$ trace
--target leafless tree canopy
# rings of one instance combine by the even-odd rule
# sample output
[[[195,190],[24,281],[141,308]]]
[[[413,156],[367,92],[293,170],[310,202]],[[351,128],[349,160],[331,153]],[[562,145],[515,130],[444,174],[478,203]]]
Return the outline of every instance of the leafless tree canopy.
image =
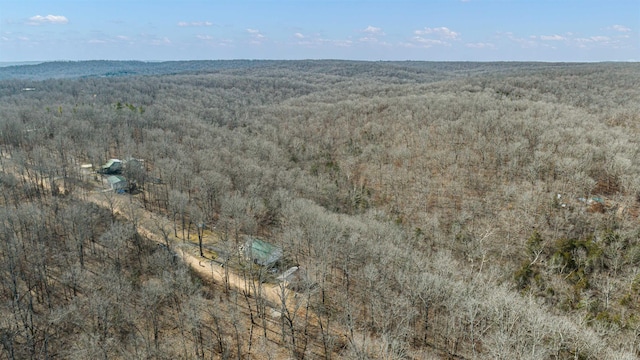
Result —
[[[214,61],[152,64],[107,62],[56,63],[0,69],[0,355],[0,359],[147,359],[247,359],[425,359],[633,359],[640,356],[640,67],[637,63],[566,64],[303,61]],[[262,239],[283,253],[277,263],[260,266],[238,251],[248,237]],[[121,159],[128,185],[123,195],[106,189],[103,176],[94,170],[111,158]],[[302,269],[295,285],[275,278],[293,265]]]

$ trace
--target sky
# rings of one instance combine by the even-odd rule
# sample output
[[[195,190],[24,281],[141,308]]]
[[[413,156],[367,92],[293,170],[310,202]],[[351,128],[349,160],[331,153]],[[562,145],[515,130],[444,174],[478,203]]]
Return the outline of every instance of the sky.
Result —
[[[361,60],[491,61],[548,61],[571,62],[594,61],[640,61],[640,0],[341,0],[76,0],[0,0],[0,62],[68,60],[142,60],[146,61],[224,59],[338,59]]]

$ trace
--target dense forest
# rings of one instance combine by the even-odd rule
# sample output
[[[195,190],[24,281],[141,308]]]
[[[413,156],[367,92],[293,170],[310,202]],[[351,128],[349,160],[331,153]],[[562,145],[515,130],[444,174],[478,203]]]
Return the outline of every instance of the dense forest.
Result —
[[[466,63],[326,61],[64,62],[0,68],[0,359],[86,358],[248,359],[636,359],[640,355],[640,75],[637,63]],[[122,158],[126,191],[111,191],[102,163]],[[252,257],[248,239],[282,251],[277,261],[265,263]],[[296,282],[285,277],[297,268]]]

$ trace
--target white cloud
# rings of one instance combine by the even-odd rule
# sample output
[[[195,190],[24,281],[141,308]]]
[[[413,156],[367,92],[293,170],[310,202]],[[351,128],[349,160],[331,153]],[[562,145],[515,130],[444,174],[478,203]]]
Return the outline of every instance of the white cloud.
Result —
[[[164,37],[155,42],[155,44],[159,45],[163,44],[167,45],[172,43],[170,39],[168,37]]]
[[[484,43],[481,42],[477,43],[468,43],[464,45],[469,48],[480,49],[495,49],[495,45],[491,43]]]
[[[196,39],[197,38],[201,40],[212,40],[214,39],[213,36],[209,35],[205,35],[199,34],[200,35],[196,35]]]
[[[541,40],[550,41],[559,41],[566,40],[566,38],[562,36],[555,34],[556,35],[551,35],[549,36],[545,35],[541,35],[540,38]],[[536,37],[531,37],[534,38]]]
[[[449,46],[453,45],[449,41],[453,40],[454,41],[459,40],[461,34],[446,27],[440,27],[432,28],[426,27],[423,29],[414,30],[414,37],[412,37],[413,45],[416,46],[428,48],[434,46]],[[401,46],[407,46],[407,44],[401,44]]]
[[[252,38],[251,43],[257,45],[262,43],[267,39],[260,31],[255,29],[247,28],[246,31],[250,34]]]
[[[392,44],[388,42],[384,41],[381,40],[375,37],[363,37],[358,39],[358,41],[362,43],[366,43],[377,46],[386,46],[384,47],[392,46]]]
[[[505,37],[509,40],[518,44],[523,48],[534,48],[540,45],[538,43],[536,40],[538,37],[534,35],[527,38],[518,37],[514,33],[510,32],[506,32],[502,33],[497,33],[498,37]]]
[[[358,39],[359,42],[366,43],[381,45],[390,45],[385,42],[380,40],[379,37],[383,37],[386,35],[381,28],[369,25],[364,29],[360,31],[365,35]]]
[[[92,44],[111,44],[124,43],[129,42],[127,43],[133,44],[132,40],[130,37],[121,35],[113,36],[102,35],[98,35],[98,37],[90,38],[92,39],[87,40],[87,43]]]
[[[594,35],[596,36],[582,37],[577,37],[573,36],[569,37],[565,37],[566,43],[571,46],[576,46],[580,48],[607,47],[614,48],[620,47],[623,43],[619,39],[625,36],[619,36],[614,39],[608,36]]]
[[[206,21],[186,22],[182,21],[177,23],[177,25],[181,27],[197,27],[212,26],[213,24],[212,22]]]
[[[333,40],[335,41],[331,41],[335,46],[342,47],[350,47],[353,45],[353,41],[351,40]]]
[[[442,46],[450,46],[451,44],[445,41],[434,39],[425,38],[420,36],[417,36],[413,38],[414,41],[420,44],[424,47],[430,47],[439,45]]]
[[[37,15],[28,19],[27,25],[32,25],[57,24],[66,24],[70,21],[64,16],[56,15],[47,15],[45,16]]]
[[[378,41],[378,39],[374,37],[364,37],[357,39],[362,42],[377,43]]]
[[[302,46],[310,48],[333,47],[338,47],[345,48],[354,46],[354,41],[350,39],[344,39],[346,40],[338,39],[328,39],[320,37],[319,34],[314,34],[303,37],[305,38],[299,38],[295,41],[295,45]]]
[[[13,33],[14,32],[3,32],[1,37],[0,35],[0,40],[7,42],[17,42],[15,41],[29,42],[31,39],[25,36],[21,36]]]
[[[621,25],[614,25],[612,26],[607,28],[608,30],[612,30],[620,32],[630,32],[631,30],[631,29],[625,26]]]
[[[372,26],[369,26],[363,30],[361,31],[363,32],[372,35],[385,35],[381,28]]]
[[[567,49],[575,48],[586,49],[616,49],[631,48],[635,46],[630,40],[632,36],[622,31],[610,36],[602,35],[594,35],[590,36],[580,35],[575,32],[567,32],[562,34],[542,35],[531,35],[527,37],[521,37],[509,32],[496,34],[498,38],[505,38],[519,45],[524,49],[541,48],[546,48],[557,49],[561,48],[560,44]],[[607,28],[607,30],[612,30],[612,28]]]
[[[399,45],[398,46],[406,48],[417,48],[417,45],[415,43],[407,42],[401,42],[397,44]]]
[[[460,33],[453,31],[446,27],[429,28],[427,27],[420,30],[414,30],[414,34],[419,36],[428,35],[436,35],[442,38],[450,39],[454,40],[459,39]]]
[[[295,37],[299,39],[304,39],[305,37],[304,35],[298,32],[299,33],[295,33],[294,36]]]

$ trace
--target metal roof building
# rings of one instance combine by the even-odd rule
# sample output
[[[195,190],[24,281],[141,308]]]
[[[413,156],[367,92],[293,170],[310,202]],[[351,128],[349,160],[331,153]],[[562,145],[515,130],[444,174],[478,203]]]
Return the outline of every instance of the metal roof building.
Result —
[[[246,258],[262,266],[269,266],[275,263],[282,258],[283,254],[282,249],[274,245],[256,238],[252,238],[248,237],[242,249],[244,252]]]
[[[124,191],[128,188],[128,184],[127,180],[123,177],[118,175],[113,175],[106,178],[107,182],[112,190],[117,191]]]
[[[105,174],[116,174],[121,172],[122,170],[122,161],[118,159],[110,159],[106,164],[102,165],[100,169],[99,170],[100,173]]]

